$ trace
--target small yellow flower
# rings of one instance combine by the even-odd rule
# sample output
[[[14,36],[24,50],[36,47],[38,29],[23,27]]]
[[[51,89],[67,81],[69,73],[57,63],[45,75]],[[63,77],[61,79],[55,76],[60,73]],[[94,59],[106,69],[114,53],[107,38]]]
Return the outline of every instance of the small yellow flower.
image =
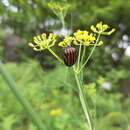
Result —
[[[70,7],[70,4],[63,2],[65,3],[59,2],[49,2],[48,5],[49,8],[52,9],[55,14],[56,14],[59,18],[62,12],[62,14],[64,18],[67,12]]]
[[[63,11],[67,10],[70,6],[69,4],[65,3],[54,2],[50,2],[49,4],[48,2],[48,7],[52,9],[52,10],[59,11]]]
[[[56,41],[56,37],[58,37],[54,34],[50,33],[48,37],[47,36],[44,32],[43,34],[38,35],[33,38],[34,44],[33,43],[29,43],[30,48],[31,47],[36,51],[40,51],[51,47],[55,45]]]
[[[49,114],[51,116],[55,116],[53,117],[58,116],[62,114],[62,109],[60,108],[55,108],[57,109],[52,109]]]
[[[91,42],[92,44],[96,39],[94,35],[91,33],[90,35],[88,31],[84,31],[78,30],[78,31],[74,33],[74,37],[75,39],[74,44],[77,45],[84,44],[82,45],[89,46]]]
[[[100,23],[97,23],[96,28],[93,24],[91,27],[91,30],[95,33],[96,33],[104,35],[110,35],[116,30],[114,28],[109,31],[106,31],[110,28],[107,24],[103,24],[102,22],[98,22]]]
[[[58,45],[62,47],[65,47],[70,46],[73,40],[73,37],[69,36],[66,36],[63,41],[61,41]]]

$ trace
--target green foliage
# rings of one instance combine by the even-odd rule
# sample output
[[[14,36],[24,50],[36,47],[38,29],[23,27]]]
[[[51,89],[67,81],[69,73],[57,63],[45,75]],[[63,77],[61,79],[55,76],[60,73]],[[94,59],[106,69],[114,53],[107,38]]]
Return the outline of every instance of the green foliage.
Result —
[[[126,117],[121,114],[123,113],[117,112],[112,112],[110,113],[104,117],[102,118],[104,119],[99,120],[99,123],[97,127],[98,130],[105,130],[107,128],[109,130],[114,130],[112,129],[119,130],[123,130],[121,129],[126,130],[128,129],[127,125],[128,127],[128,123]]]
[[[15,80],[19,87],[18,89],[21,91],[39,114],[45,123],[47,128],[50,129],[65,129],[63,130],[74,128],[76,129],[85,128],[84,123],[78,121],[83,120],[83,117],[81,109],[77,109],[76,111],[72,111],[76,108],[74,107],[80,108],[80,104],[77,96],[74,96],[74,99],[70,99],[72,94],[69,87],[71,85],[65,85],[64,80],[64,73],[60,72],[63,71],[63,67],[59,67],[55,70],[51,72],[43,72],[40,67],[39,65],[34,62],[30,61],[32,62],[20,64],[13,64],[11,63],[6,65],[7,70],[9,71]],[[23,114],[24,112],[20,105],[12,94],[9,90],[7,86],[4,82],[2,78],[0,78],[0,94],[1,92],[0,100],[2,108],[0,106],[1,129],[5,126],[14,129],[20,129],[21,125],[25,123],[27,124],[25,125],[24,126],[26,130],[29,127],[30,130],[33,126],[29,123],[31,123],[27,115]],[[62,110],[62,113],[57,115],[51,116],[50,113],[52,110],[56,110],[57,108]],[[77,119],[77,114],[79,114],[79,112],[82,116]],[[56,77],[58,78],[54,78],[54,75],[56,75],[58,74],[60,75]],[[12,119],[12,120],[9,125],[8,120],[9,120]],[[74,100],[74,106],[71,105]],[[72,122],[69,124],[68,126],[68,122]],[[16,119],[13,117],[17,117]],[[9,130],[7,129],[5,128],[5,130]],[[4,124],[7,123],[6,125]],[[75,126],[73,125],[76,124]]]
[[[86,129],[84,118],[78,97],[77,92],[77,87],[75,87],[74,82],[73,74],[70,70],[69,74],[71,78],[67,77],[67,82],[65,82],[65,73],[67,70],[62,66],[58,66],[53,70],[48,72],[42,70],[40,66],[34,61],[28,61],[30,62],[19,64],[13,64],[15,63],[5,64],[6,68],[11,74],[15,80],[19,87],[18,89],[22,92],[38,113],[46,125],[46,128],[56,130],[68,130],[76,129],[74,130]],[[97,112],[97,129],[103,130],[108,129],[127,130],[128,122],[130,118],[129,110],[130,107],[129,98],[123,102],[121,102],[123,95],[118,92],[114,92],[109,93],[101,87],[105,80],[109,79],[110,75],[103,78],[97,79],[97,83],[85,84],[84,88],[86,93],[87,99],[93,100],[93,105],[96,104]],[[0,121],[0,129],[7,130],[15,129],[36,130],[36,129],[32,124],[28,116],[24,112],[20,105],[12,94],[8,88],[6,84],[0,76]],[[61,112],[53,115],[49,114],[53,111],[56,111],[61,108]],[[97,87],[99,88],[95,96],[95,92]],[[94,114],[94,110],[90,111]],[[113,83],[114,87],[115,85],[114,81]],[[90,107],[94,107],[91,104]]]
[[[4,130],[10,130],[14,123],[16,123],[17,119],[13,116],[15,115],[11,115],[7,116],[7,117],[3,119],[2,128]]]

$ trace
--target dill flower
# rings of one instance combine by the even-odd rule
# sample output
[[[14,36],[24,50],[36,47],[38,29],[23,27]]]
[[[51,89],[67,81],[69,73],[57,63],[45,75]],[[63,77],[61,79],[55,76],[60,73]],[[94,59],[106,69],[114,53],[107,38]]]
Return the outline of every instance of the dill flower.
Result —
[[[100,22],[96,24],[96,28],[93,24],[91,27],[91,30],[95,33],[101,34],[104,35],[111,35],[115,30],[113,27],[109,32],[108,30],[110,27],[106,24],[102,24],[104,23]]]
[[[58,109],[52,109],[49,114],[49,115],[54,117],[57,116],[61,115],[62,113],[62,109],[60,108],[56,108]]]
[[[72,46],[71,45],[71,44],[74,38],[70,36],[66,36],[63,40],[64,41],[61,41],[58,45],[62,47]]]
[[[70,4],[63,2],[65,3],[57,2],[49,2],[48,5],[49,8],[52,9],[52,10],[56,16],[58,16],[61,20],[61,13],[63,17],[65,17],[67,13],[68,9],[69,11],[70,5]]]
[[[58,36],[54,35],[56,34],[50,33],[48,37],[47,36],[44,32],[43,34],[38,35],[33,38],[34,44],[33,43],[29,43],[29,46],[33,48],[33,50],[37,51],[41,51],[42,50],[47,49],[55,45],[56,41],[56,37]]]
[[[70,6],[69,4],[65,4],[57,2],[58,3],[51,2],[49,4],[48,2],[48,7],[52,9],[53,10],[58,11],[56,12],[60,11],[60,12],[68,10]]]
[[[86,46],[89,46],[91,42],[92,43],[97,39],[95,37],[91,32],[90,35],[88,31],[84,31],[78,30],[78,31],[74,33],[74,39],[75,37],[74,43],[75,45],[79,45],[82,44]]]

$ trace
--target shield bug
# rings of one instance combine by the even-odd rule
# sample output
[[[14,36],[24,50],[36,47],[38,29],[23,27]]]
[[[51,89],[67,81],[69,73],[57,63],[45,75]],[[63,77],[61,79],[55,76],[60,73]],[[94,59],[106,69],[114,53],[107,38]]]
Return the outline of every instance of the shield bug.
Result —
[[[64,51],[64,55],[63,59],[64,57],[64,62],[66,66],[70,67],[75,64],[77,58],[76,53],[76,49],[73,47],[69,46],[65,48]]]

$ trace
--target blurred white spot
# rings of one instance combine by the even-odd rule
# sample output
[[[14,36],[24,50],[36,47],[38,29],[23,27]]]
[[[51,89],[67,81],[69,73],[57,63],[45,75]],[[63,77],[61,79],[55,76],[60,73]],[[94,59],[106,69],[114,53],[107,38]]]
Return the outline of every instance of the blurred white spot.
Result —
[[[123,47],[124,49],[128,47],[128,42],[124,41]]]
[[[64,36],[68,35],[73,31],[70,29],[63,28],[61,29],[57,29],[53,31],[55,34]],[[53,19],[49,19],[44,22],[44,26],[47,28],[50,26],[56,26],[62,23],[58,20]]]
[[[51,19],[47,19],[44,23],[44,26],[48,27],[49,26],[53,26],[58,24],[59,23],[61,22],[58,20]]]
[[[129,37],[128,39],[128,35],[124,34],[126,35],[123,35],[122,39],[125,41],[128,41]]]
[[[5,6],[9,6],[9,1],[7,0],[2,0],[2,2]]]
[[[110,82],[105,82],[102,84],[102,88],[106,90],[110,90],[112,87]]]
[[[33,4],[32,0],[30,0],[26,1],[30,4]]]
[[[118,57],[117,53],[112,53],[112,57],[114,61],[115,59],[115,61],[119,59],[119,55]]]
[[[123,47],[123,42],[121,41],[118,42],[118,47],[121,48]]]
[[[15,6],[11,5],[10,7],[9,5],[9,10],[16,13],[17,11],[18,13],[18,8]]]
[[[118,42],[118,46],[119,48],[123,48],[126,49],[127,48],[129,43],[127,42],[129,41],[122,41],[122,40]]]
[[[125,55],[128,56],[130,56],[130,46],[128,46],[125,51]]]
[[[71,32],[71,30],[63,28],[59,30],[55,30],[54,32],[55,34],[65,36],[70,34]]]
[[[129,38],[127,34],[125,34],[121,37],[123,38],[118,42],[118,47],[121,48],[126,49],[128,47],[129,43]]]
[[[122,31],[126,30],[125,29],[125,26],[121,23],[120,22],[119,27],[121,30]]]
[[[8,26],[5,30],[5,31],[9,36],[9,34],[13,34],[14,32],[14,30],[9,27]]]

